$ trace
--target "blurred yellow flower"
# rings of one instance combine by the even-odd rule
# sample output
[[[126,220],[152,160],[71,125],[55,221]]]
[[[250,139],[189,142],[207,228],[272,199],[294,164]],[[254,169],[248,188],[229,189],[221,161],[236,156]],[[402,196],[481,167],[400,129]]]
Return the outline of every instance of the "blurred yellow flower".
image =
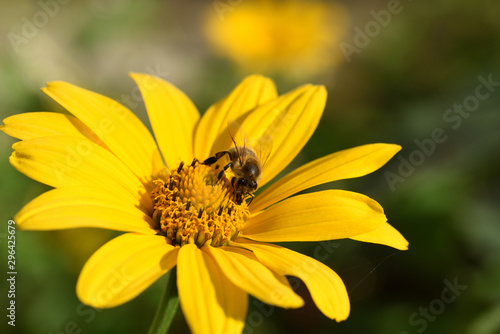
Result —
[[[206,14],[205,31],[208,40],[217,53],[229,58],[248,71],[273,72],[282,72],[287,75],[300,77],[317,74],[336,66],[343,58],[339,45],[346,32],[348,21],[347,11],[341,4],[321,1],[311,1],[289,0],[280,1],[270,0],[257,0],[255,1],[213,1]]]
[[[108,98],[65,82],[51,82],[42,90],[67,109],[74,116],[50,112],[25,113],[6,118],[0,130],[21,140],[14,144],[10,162],[19,171],[32,178],[55,188],[41,195],[26,205],[14,218],[21,229],[42,230],[96,227],[127,232],[103,245],[85,264],[77,283],[77,295],[82,302],[97,308],[114,307],[133,299],[160,277],[176,266],[180,305],[193,333],[239,333],[244,327],[249,293],[267,304],[288,308],[299,308],[304,302],[292,289],[284,275],[297,276],[306,284],[316,305],[327,317],[340,321],[347,318],[350,308],[347,292],[341,278],[328,267],[314,259],[268,242],[297,241],[315,241],[348,238],[406,249],[408,243],[386,220],[382,207],[374,200],[361,194],[340,190],[329,190],[291,196],[305,189],[327,182],[366,175],[384,165],[401,147],[391,144],[371,144],[341,151],[304,165],[267,188],[250,202],[238,200],[233,185],[225,175],[218,181],[219,167],[198,162],[232,146],[227,130],[228,120],[237,119],[250,136],[258,137],[277,120],[281,121],[279,130],[273,134],[273,149],[263,169],[259,185],[264,185],[276,176],[301,150],[316,128],[326,102],[326,92],[323,86],[305,85],[278,97],[271,79],[255,75],[246,78],[227,97],[215,104],[201,117],[193,103],[179,90],[168,82],[148,74],[132,74],[143,95],[156,140],[130,110]]]

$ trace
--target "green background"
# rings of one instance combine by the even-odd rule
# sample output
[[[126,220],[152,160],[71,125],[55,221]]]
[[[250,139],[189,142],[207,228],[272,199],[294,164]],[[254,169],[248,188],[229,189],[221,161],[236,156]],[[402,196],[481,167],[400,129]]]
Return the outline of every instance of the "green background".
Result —
[[[326,108],[318,129],[301,153],[287,170],[332,152],[368,143],[384,142],[401,144],[404,149],[382,169],[362,178],[336,182],[317,189],[340,188],[364,193],[382,203],[389,220],[410,242],[409,251],[401,252],[384,246],[341,240],[325,243],[307,243],[286,245],[311,256],[323,254],[322,260],[337,272],[346,284],[351,299],[351,314],[347,321],[338,324],[322,315],[311,301],[303,284],[292,281],[306,301],[306,306],[295,311],[271,308],[251,298],[246,333],[452,333],[485,334],[500,333],[500,153],[500,86],[496,86],[467,117],[446,120],[447,110],[458,104],[471,102],[482,77],[500,83],[500,5],[498,1],[410,0],[401,2],[403,10],[362,49],[335,69],[327,69],[323,75],[298,80],[281,73],[262,73],[275,79],[280,94],[306,82],[326,85],[329,94]],[[8,38],[10,32],[21,34],[26,19],[30,20],[43,8],[35,1],[3,2],[0,19],[3,42],[0,51],[0,118],[23,112],[62,109],[38,90],[48,81],[64,80],[122,101],[132,96],[129,106],[147,125],[147,117],[128,72],[153,72],[181,88],[202,111],[225,95],[248,73],[212,53],[202,33],[202,12],[211,9],[212,1],[68,1],[25,43],[14,46]],[[88,256],[117,233],[101,230],[82,229],[44,232],[16,231],[16,328],[6,327],[7,287],[3,278],[0,287],[2,315],[0,327],[16,333],[142,333],[148,330],[165,281],[160,280],[137,298],[120,307],[98,311],[79,304],[74,291],[79,272]],[[14,170],[7,161],[14,139],[0,133],[0,233],[2,278],[7,272],[7,223],[24,204],[48,189]],[[373,19],[369,11],[387,9],[387,1],[345,1],[353,20],[344,41],[354,46],[355,27],[362,29]],[[184,332],[188,327],[179,311],[172,332]],[[441,143],[428,144],[436,129],[442,129]],[[454,294],[445,289],[454,282],[461,286]],[[428,154],[423,153],[417,142],[427,142]]]

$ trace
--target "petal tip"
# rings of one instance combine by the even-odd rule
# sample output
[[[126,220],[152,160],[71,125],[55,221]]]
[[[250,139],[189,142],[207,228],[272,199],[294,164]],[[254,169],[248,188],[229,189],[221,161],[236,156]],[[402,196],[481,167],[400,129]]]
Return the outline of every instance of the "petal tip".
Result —
[[[50,81],[46,83],[46,86],[41,88],[42,91],[48,89],[61,85],[65,84],[69,84],[67,82],[59,80],[55,80],[57,81]]]
[[[395,152],[395,153],[399,152],[402,148],[402,146],[398,144],[385,144],[391,146]]]
[[[246,84],[259,86],[268,87],[268,89],[276,90],[276,87],[273,80],[270,78],[260,74],[252,74],[247,76],[240,82]]]
[[[144,76],[145,76],[149,75],[147,74],[136,72],[129,72],[128,74],[133,80],[137,80]]]
[[[253,79],[258,80],[269,79],[269,78],[261,74],[253,73],[255,74],[251,74],[245,77],[245,79]]]
[[[405,240],[405,242],[400,245],[398,245],[400,246],[395,248],[403,251],[405,251],[409,249],[409,242]]]
[[[388,144],[382,144],[386,147],[383,148],[390,154],[387,157],[387,161],[389,160],[397,154],[402,148],[400,145],[391,143],[386,143]]]
[[[52,82],[47,82],[45,87],[41,87],[40,89],[42,92],[50,97],[52,97],[52,92],[60,88],[64,85],[70,85],[70,84],[63,81],[50,81]]]
[[[323,85],[316,85],[318,86],[313,86],[314,90],[315,90],[314,93],[316,99],[320,99],[326,101],[327,95],[327,90],[325,86]]]

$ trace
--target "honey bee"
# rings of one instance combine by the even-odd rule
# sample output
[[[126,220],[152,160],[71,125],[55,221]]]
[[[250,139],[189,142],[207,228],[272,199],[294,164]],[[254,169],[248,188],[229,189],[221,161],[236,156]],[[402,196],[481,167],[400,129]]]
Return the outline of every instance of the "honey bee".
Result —
[[[236,195],[236,201],[240,204],[248,197],[254,198],[253,193],[257,190],[262,174],[262,169],[270,154],[272,146],[272,142],[269,135],[264,135],[258,139],[250,141],[245,133],[236,121],[228,121],[228,131],[234,146],[227,150],[218,152],[213,156],[206,159],[202,164],[209,165],[213,165],[223,157],[227,155],[229,159],[228,163],[224,165],[217,178],[219,180],[223,177],[226,170],[230,168],[234,176],[231,178],[231,183]]]

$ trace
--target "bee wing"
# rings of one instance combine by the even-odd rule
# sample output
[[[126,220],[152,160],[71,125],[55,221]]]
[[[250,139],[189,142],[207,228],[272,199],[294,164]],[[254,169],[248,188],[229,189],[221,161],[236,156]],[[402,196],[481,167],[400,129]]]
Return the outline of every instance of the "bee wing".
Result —
[[[266,163],[271,153],[273,144],[271,135],[268,133],[266,133],[260,137],[257,141],[255,145],[255,150],[257,154],[258,154],[261,161],[263,167]]]
[[[240,124],[233,120],[229,120],[228,123],[227,128],[232,141],[233,141],[234,146],[238,153],[240,163],[243,163],[242,159],[243,159],[246,152],[245,148],[247,144],[247,136],[243,129],[241,128]]]
[[[247,152],[246,147],[251,148],[257,154],[260,159],[262,166],[264,166],[271,153],[272,147],[273,146],[272,139],[272,132],[274,127],[269,127],[260,137],[256,138],[250,138],[243,129],[240,124],[233,120],[228,120],[228,131],[239,155],[241,164]]]

